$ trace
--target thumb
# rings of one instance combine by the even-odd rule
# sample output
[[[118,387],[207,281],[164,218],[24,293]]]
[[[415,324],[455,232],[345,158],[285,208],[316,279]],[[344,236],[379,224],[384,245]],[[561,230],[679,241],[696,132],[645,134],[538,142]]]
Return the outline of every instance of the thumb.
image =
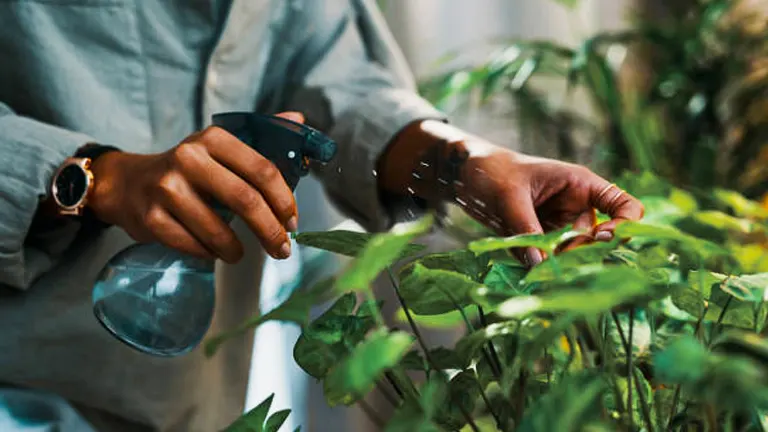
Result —
[[[302,113],[298,112],[288,111],[290,112],[284,112],[276,114],[277,117],[279,117],[298,123],[304,123],[305,119],[304,115]]]
[[[505,226],[515,235],[524,234],[543,234],[543,229],[536,213],[530,194],[518,192],[509,195],[503,203],[501,210],[501,216]],[[543,261],[543,256],[540,250],[533,248],[528,248],[524,254],[526,264],[532,267]]]

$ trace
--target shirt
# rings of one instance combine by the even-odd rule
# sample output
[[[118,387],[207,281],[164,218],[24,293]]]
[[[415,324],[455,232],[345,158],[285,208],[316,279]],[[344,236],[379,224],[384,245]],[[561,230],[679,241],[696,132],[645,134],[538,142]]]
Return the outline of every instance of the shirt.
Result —
[[[113,227],[98,235],[84,235],[75,222],[51,229],[33,223],[40,196],[46,195],[54,170],[86,142],[109,144],[130,152],[147,153],[165,151],[191,132],[208,125],[213,112],[302,110],[310,123],[329,134],[340,146],[334,161],[316,172],[334,203],[368,229],[381,230],[391,225],[395,208],[382,204],[373,173],[378,158],[394,135],[411,121],[443,116],[415,94],[413,78],[374,4],[365,0],[0,0],[0,291],[0,382],[22,389],[38,389],[25,394],[39,406],[59,407],[39,410],[64,431],[71,403],[99,430],[214,431],[227,425],[242,412],[253,335],[230,341],[210,360],[198,349],[180,358],[155,358],[131,350],[105,332],[93,316],[90,293],[99,271],[112,256],[134,243],[121,229]],[[264,252],[242,222],[234,221],[234,228],[246,247],[246,255],[237,265],[216,264],[217,304],[210,333],[231,328],[258,311],[258,289]]]

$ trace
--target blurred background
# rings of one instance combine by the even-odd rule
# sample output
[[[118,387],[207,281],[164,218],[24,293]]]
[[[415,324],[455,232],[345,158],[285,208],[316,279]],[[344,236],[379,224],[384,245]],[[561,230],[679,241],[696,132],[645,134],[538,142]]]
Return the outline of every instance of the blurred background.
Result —
[[[452,122],[490,140],[524,152],[586,163],[607,176],[618,176],[627,169],[653,172],[685,188],[727,187],[761,200],[768,184],[766,171],[768,134],[768,65],[766,33],[767,0],[382,0],[377,2],[420,84],[422,93],[451,116]],[[328,409],[319,386],[294,364],[291,349],[300,332],[295,326],[272,322],[258,328],[248,402],[248,409],[275,392],[274,409],[292,408],[290,431],[301,424],[308,431],[377,431],[358,406]],[[268,261],[262,293],[262,309],[271,310],[289,291],[333,272],[342,264],[337,258],[303,248],[287,262]],[[299,206],[310,209],[315,216],[300,231],[325,230],[335,227],[356,228],[326,204],[320,185],[306,180],[299,188]],[[434,345],[453,338],[451,330],[434,329],[429,336]],[[387,415],[387,405],[373,398],[368,404]],[[445,239],[434,238],[429,246],[438,249],[445,246]]]

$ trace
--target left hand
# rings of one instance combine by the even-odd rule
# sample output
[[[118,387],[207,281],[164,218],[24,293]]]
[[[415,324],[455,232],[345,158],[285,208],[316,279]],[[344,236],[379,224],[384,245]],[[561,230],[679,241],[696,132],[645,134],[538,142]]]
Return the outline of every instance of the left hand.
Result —
[[[533,234],[554,230],[570,224],[576,229],[587,230],[587,236],[599,241],[612,240],[615,225],[622,220],[637,220],[643,217],[644,206],[635,198],[583,166],[550,159],[523,155],[481,140],[459,142],[459,147],[467,150],[467,158],[461,170],[462,181],[455,191],[458,203],[473,217],[493,228],[502,235]],[[541,251],[531,249],[525,254],[529,265],[534,265],[542,261]],[[596,210],[610,216],[611,220],[596,227]]]
[[[606,241],[613,237],[613,230],[618,222],[625,220],[638,220],[643,216],[644,208],[638,200],[583,166],[555,160],[524,155],[496,145],[440,122],[427,121],[413,124],[404,130],[391,145],[380,164],[380,181],[386,190],[402,193],[407,190],[429,200],[443,199],[455,201],[469,214],[502,235],[533,234],[554,230],[573,223],[575,229],[586,229],[588,240]],[[531,266],[543,261],[541,251],[531,249],[525,252],[525,261]],[[447,181],[442,168],[452,156],[457,160],[455,176]],[[595,209],[610,216],[611,220],[597,226]],[[432,176],[420,175],[420,167],[433,167]]]

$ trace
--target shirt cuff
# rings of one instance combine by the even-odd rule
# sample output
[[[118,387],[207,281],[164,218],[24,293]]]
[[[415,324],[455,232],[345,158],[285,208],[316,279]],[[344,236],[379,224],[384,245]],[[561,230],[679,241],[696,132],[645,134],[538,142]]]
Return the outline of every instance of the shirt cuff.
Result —
[[[429,120],[446,121],[446,116],[412,91],[402,89],[388,88],[374,91],[348,112],[341,115],[329,134],[339,145],[338,152],[333,161],[319,170],[330,196],[343,212],[354,218],[368,231],[385,231],[395,223],[414,216],[417,211],[425,209],[410,197],[383,197],[379,189],[376,169],[378,160],[397,133],[414,121]]]

